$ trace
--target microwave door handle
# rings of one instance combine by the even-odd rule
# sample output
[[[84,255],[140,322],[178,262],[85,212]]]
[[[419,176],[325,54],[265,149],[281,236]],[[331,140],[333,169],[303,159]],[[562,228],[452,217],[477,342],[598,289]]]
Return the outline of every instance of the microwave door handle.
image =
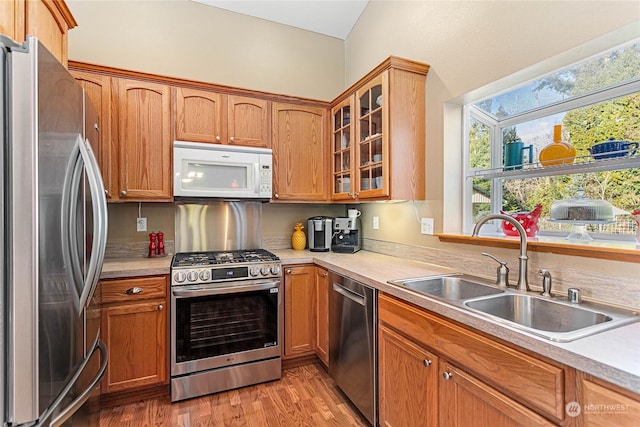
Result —
[[[260,164],[261,163],[258,162],[254,163],[254,190],[255,193],[259,193],[260,189]]]
[[[93,240],[91,256],[80,301],[82,308],[87,304],[95,287],[98,282],[104,259],[107,235],[107,212],[105,192],[98,165],[87,138],[86,142],[81,140],[79,147],[84,163],[91,194],[93,213]]]

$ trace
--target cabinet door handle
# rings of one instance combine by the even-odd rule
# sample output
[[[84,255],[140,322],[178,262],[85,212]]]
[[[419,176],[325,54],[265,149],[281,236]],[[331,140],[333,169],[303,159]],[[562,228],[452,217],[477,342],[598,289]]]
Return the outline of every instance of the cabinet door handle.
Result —
[[[277,199],[279,198],[279,194],[278,193],[274,193],[274,198]]]
[[[322,277],[327,277],[328,275],[327,271],[326,273],[325,271],[322,275]]]
[[[235,138],[232,136],[231,138],[230,136],[230,141],[231,143],[235,142]]]
[[[218,140],[218,143],[221,139],[221,138],[218,134],[215,138],[217,142]]]
[[[126,196],[127,194],[128,193],[124,190],[123,189],[120,193],[121,196]]]
[[[452,373],[446,371],[443,373],[443,377],[445,380],[449,380],[453,375]]]
[[[286,272],[286,274],[291,274],[292,270],[291,269],[287,269]]]
[[[133,287],[128,289],[125,291],[125,294],[131,295],[135,294],[139,294],[143,292],[143,288],[137,287]]]
[[[164,308],[165,307],[161,304],[159,305],[158,306],[158,311],[162,311]]]
[[[432,363],[433,362],[429,359],[425,359],[424,358],[423,363],[425,367],[429,367]]]

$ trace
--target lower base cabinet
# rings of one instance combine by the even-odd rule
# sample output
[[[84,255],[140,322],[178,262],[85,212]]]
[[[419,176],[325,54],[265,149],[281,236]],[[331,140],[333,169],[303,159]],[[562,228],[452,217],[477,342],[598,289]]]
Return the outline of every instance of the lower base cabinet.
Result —
[[[284,349],[283,358],[299,357],[314,354],[316,346],[315,342],[316,334],[315,301],[315,267],[311,265],[298,265],[285,267],[283,276],[284,286]]]
[[[503,427],[530,426],[552,426],[555,425],[534,412],[469,374],[445,361],[441,361],[439,368],[441,387],[439,387],[439,423],[432,425],[449,426],[480,426]]]
[[[582,373],[579,376],[579,383],[580,397],[574,414],[582,419],[582,425],[586,427],[606,427],[635,426],[640,425],[640,396]]]
[[[127,391],[157,385],[168,384],[168,332],[167,327],[168,311],[167,296],[168,276],[151,276],[138,278],[107,280],[101,282],[102,288],[102,321],[101,336],[107,347],[109,360],[107,369],[101,385],[102,393],[108,393]]]
[[[575,420],[567,420],[565,413],[565,402],[575,399],[573,371],[507,346],[396,298],[380,293],[379,298],[378,356],[380,425],[398,427],[435,426],[449,427],[454,426],[527,426],[572,425]]]
[[[317,324],[316,331],[316,353],[319,359],[328,367],[329,363],[329,286],[328,271],[321,267],[315,266],[315,273],[316,301],[316,320]]]
[[[378,329],[378,341],[379,363],[378,371],[379,401],[379,420],[381,426],[398,427],[406,426],[417,427],[437,426],[438,417],[438,357],[417,344],[403,337],[390,328],[380,325]]]

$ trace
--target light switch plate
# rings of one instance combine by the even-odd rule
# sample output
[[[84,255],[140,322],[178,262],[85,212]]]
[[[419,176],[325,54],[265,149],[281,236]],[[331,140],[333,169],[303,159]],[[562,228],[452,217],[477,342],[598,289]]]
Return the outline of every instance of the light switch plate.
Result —
[[[378,216],[374,216],[373,218],[373,222],[372,226],[374,230],[378,230],[379,228],[379,218]]]

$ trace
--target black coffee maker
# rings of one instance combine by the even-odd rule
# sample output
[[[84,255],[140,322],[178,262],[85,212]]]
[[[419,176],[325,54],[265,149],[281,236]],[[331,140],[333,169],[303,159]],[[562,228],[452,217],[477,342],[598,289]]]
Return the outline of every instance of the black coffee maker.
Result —
[[[361,224],[359,218],[343,217],[334,219],[332,246],[331,244],[331,251],[339,253],[355,253],[361,249],[361,242],[362,238],[361,233]]]

